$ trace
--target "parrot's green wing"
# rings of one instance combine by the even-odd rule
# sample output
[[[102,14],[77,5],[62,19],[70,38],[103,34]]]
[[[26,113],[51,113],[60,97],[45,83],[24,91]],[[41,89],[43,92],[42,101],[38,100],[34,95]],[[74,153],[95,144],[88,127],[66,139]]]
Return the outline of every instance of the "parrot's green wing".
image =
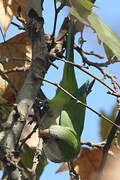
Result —
[[[79,138],[82,132],[84,122],[85,112],[85,107],[79,105],[69,96],[60,90],[57,90],[56,95],[52,100],[48,101],[49,107],[49,112],[46,112],[42,119],[43,124],[46,124],[42,127],[44,128],[48,128],[49,130],[50,137],[45,139],[43,146],[44,151],[47,158],[54,162],[64,162],[73,160],[78,154],[80,150],[80,140]],[[79,90],[78,88],[75,76],[74,67],[68,64],[65,64],[64,69],[63,77],[61,82],[60,85],[69,92],[73,95],[73,94],[79,99],[83,102],[86,103],[86,97],[87,95],[86,90],[89,82],[85,83]],[[74,34],[74,29],[73,31],[74,25],[70,23],[67,41],[66,58],[66,59],[71,61],[72,63],[74,60],[73,54]]]
[[[70,96],[69,96],[62,91],[58,89],[57,89],[55,97],[51,100],[48,100],[48,102],[49,112],[46,112],[46,113],[41,120],[42,122],[41,128],[43,129],[48,128],[53,124],[59,124],[59,118],[61,111],[65,105],[66,104],[69,102],[70,98]],[[71,65],[66,63],[64,67],[64,70],[62,79],[60,83],[60,87],[61,86],[66,90],[72,94],[78,89],[77,83],[74,70],[74,66]],[[66,52],[66,59],[71,60],[69,61],[74,62],[74,51],[73,47],[74,43],[74,25],[71,20],[69,24],[69,26],[67,39]]]
[[[61,112],[59,119],[59,123],[56,125],[51,125],[49,129],[49,132],[51,137],[47,139],[45,143],[44,144],[44,151],[46,155],[51,161],[56,162],[64,162],[73,160],[78,154],[80,150],[80,137],[83,129],[85,116],[85,112],[86,108],[85,107],[81,105],[76,103],[71,97],[68,103],[69,104],[66,104]],[[89,91],[89,83],[88,81],[82,85],[76,92],[74,95],[78,99],[84,103],[86,104],[86,98]]]
[[[70,65],[71,64],[66,63],[64,67],[64,70],[62,79],[60,83],[60,87],[61,86],[66,90],[70,92],[72,95],[77,89],[78,88],[76,79],[74,70],[74,66]],[[74,25],[71,20],[70,22],[68,32],[67,40],[66,51],[66,59],[72,62],[74,62],[74,48],[73,50],[74,42]],[[70,97],[62,91],[58,89],[56,92],[56,96],[50,101],[48,102],[62,106],[64,106],[69,101]]]
[[[51,161],[56,162],[67,162],[72,160],[77,156],[80,151],[80,140],[81,134],[83,130],[84,124],[85,115],[86,107],[85,107],[82,105],[78,104],[71,98],[67,104],[64,107],[60,114],[59,120],[56,126],[52,124],[49,128],[49,133],[50,137],[46,139],[45,143],[44,144],[44,151],[46,155]],[[76,92],[74,95],[76,98],[85,104],[86,104],[86,99],[87,95],[91,92],[91,89],[94,83],[94,79],[89,85],[89,82],[87,80]]]
[[[83,130],[85,115],[86,107],[82,106],[84,105],[77,104],[72,98],[70,99],[68,104],[64,106],[63,111],[61,113],[60,122],[61,126],[69,127],[70,128],[74,130],[78,136],[79,137],[80,137]],[[76,98],[86,104],[86,100],[88,87],[89,85],[89,81],[85,81],[87,82],[85,83],[78,89],[74,95]]]

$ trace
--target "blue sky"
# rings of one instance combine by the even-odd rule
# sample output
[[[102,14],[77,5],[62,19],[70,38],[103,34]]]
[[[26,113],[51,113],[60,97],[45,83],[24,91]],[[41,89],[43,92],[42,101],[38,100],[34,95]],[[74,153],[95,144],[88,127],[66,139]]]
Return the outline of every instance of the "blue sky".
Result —
[[[95,12],[117,33],[120,38],[120,24],[119,26],[120,12],[119,8],[120,6],[120,2],[119,0],[113,1],[105,0],[107,1],[100,0],[96,0],[96,4],[99,8],[94,8]],[[113,97],[107,94],[108,89],[96,81],[92,92],[89,96],[87,100],[89,106],[90,106],[94,109],[99,112],[104,109],[108,114],[111,112],[111,108],[116,104],[116,99]],[[98,142],[101,140],[99,131],[100,131],[99,125],[100,123],[100,119],[94,113],[87,109],[86,113],[86,117],[84,129],[82,136],[82,140],[84,140],[94,142]],[[87,41],[88,42],[83,46],[85,50],[92,51],[93,51],[100,54],[105,55],[103,48],[103,47],[98,45],[97,40],[96,34],[89,28],[85,28],[84,37]],[[56,164],[49,161],[49,165],[45,167],[45,171],[43,173],[41,177],[41,180],[48,180],[55,179],[59,180],[64,179],[68,180],[69,178],[68,172],[61,173],[56,175],[55,172],[60,166],[60,164]],[[53,0],[46,0],[44,4],[44,11],[45,23],[44,27],[45,29],[45,33],[51,33],[54,21],[54,18],[53,20],[54,15]],[[46,76],[46,78],[54,82],[58,82],[61,80],[62,76],[63,63],[56,60],[56,64],[59,66],[59,70],[57,70],[52,67],[51,67]],[[91,81],[93,79],[87,75],[79,70],[75,69],[79,86],[88,79]],[[56,88],[49,84],[45,83],[44,84],[43,89],[48,98],[52,98],[55,94],[55,92]],[[120,84],[120,64],[110,66],[108,69],[106,69],[109,73],[114,74],[118,76],[118,81]],[[58,33],[60,25],[61,25],[64,18],[67,14],[68,12],[68,8],[65,8],[60,14],[58,20],[57,27],[57,33]],[[6,38],[7,39],[8,39],[14,35],[14,31],[16,33],[18,32],[16,28],[12,25],[11,25],[7,33]],[[94,68],[90,67],[89,71],[98,76],[101,78],[103,78],[99,71]],[[75,62],[78,63],[82,63],[80,56],[76,53],[75,54]],[[106,60],[101,60],[92,56],[88,58],[92,61],[102,62]],[[106,80],[106,84],[107,83],[110,85],[110,80]],[[2,41],[2,37],[0,33],[0,42]],[[76,35],[76,39],[77,41],[79,35],[80,34]]]

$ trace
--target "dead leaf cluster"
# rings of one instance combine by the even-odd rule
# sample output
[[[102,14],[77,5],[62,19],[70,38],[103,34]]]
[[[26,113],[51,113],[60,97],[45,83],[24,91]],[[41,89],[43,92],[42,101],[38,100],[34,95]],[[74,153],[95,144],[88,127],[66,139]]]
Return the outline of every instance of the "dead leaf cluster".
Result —
[[[96,176],[99,168],[102,157],[102,150],[101,150],[97,148],[91,148],[93,149],[86,148],[82,148],[80,153],[76,159],[74,161],[74,168],[76,172],[80,175],[81,179],[82,180],[91,180],[95,179]],[[118,180],[120,179],[119,175],[120,169],[120,149],[114,146],[113,145],[110,149],[105,166],[103,174],[101,178],[101,180],[107,180],[105,179],[114,180],[112,179]],[[68,170],[68,166],[67,163],[64,163],[57,171],[56,173],[62,172],[63,171]]]
[[[20,18],[26,22],[27,18],[26,13],[26,0],[19,0],[21,1],[15,0],[0,0],[0,19],[2,27],[3,33],[5,35],[9,26],[10,26],[11,22],[13,18],[13,16],[14,16],[18,17],[19,15],[18,11],[19,7],[21,9],[20,14]]]
[[[1,70],[7,74],[8,78],[12,80],[13,81],[15,86],[18,90],[22,87],[26,74],[26,72],[24,72],[24,67],[26,67],[30,66],[30,62],[26,61],[26,59],[32,60],[31,59],[31,45],[30,41],[28,37],[28,33],[24,32],[26,33],[21,33],[5,42],[0,44],[0,52],[1,62],[3,58],[8,58],[8,62],[6,63],[1,63],[0,66],[0,70]],[[5,80],[0,77],[1,88],[0,91],[0,96],[2,96],[7,102],[12,103],[16,100],[15,99],[13,91]],[[23,72],[15,72],[7,73],[8,70],[12,70],[15,68],[22,68],[23,66]]]

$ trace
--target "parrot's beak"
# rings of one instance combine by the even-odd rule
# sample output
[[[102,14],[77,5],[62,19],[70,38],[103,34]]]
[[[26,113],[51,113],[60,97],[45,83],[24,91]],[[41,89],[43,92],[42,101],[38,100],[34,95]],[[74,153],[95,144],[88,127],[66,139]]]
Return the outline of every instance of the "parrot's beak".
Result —
[[[49,138],[50,138],[50,134],[49,129],[43,129],[45,130],[40,130],[40,134],[41,138],[44,138],[42,139],[46,138],[44,139]]]

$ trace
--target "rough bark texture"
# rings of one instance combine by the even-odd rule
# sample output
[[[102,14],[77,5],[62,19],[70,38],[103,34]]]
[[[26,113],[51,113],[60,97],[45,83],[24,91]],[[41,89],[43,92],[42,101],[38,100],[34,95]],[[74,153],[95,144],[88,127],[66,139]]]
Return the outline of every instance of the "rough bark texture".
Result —
[[[4,169],[4,173],[2,179],[7,180],[7,179],[14,180],[19,180],[23,179],[21,174],[20,169],[17,164],[18,164],[19,160],[19,140],[27,118],[30,110],[38,93],[39,90],[42,83],[37,77],[41,77],[44,78],[46,72],[49,66],[48,63],[47,53],[47,48],[45,43],[43,25],[43,19],[41,18],[42,14],[42,0],[37,1],[33,0],[27,0],[27,5],[28,23],[29,21],[28,28],[32,44],[32,63],[26,79],[23,86],[21,90],[18,94],[16,102],[17,103],[17,107],[11,112],[6,123],[5,123],[1,129],[0,134],[0,159],[2,160]]]

